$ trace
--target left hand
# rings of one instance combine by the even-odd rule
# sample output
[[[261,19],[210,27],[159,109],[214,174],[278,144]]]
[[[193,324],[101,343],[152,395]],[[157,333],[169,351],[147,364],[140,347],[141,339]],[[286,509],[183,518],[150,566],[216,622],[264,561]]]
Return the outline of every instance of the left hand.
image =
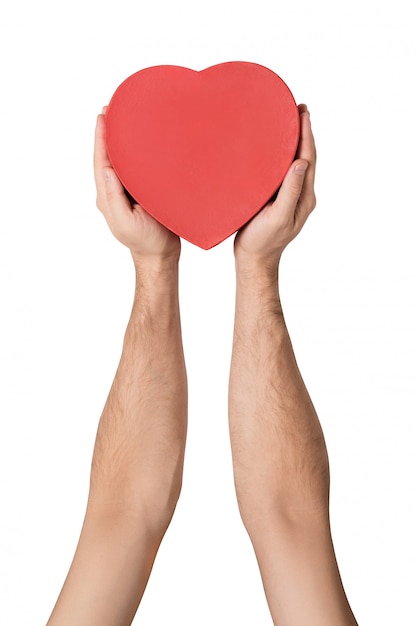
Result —
[[[98,115],[95,136],[94,159],[94,172],[97,191],[97,206],[104,216],[112,233],[118,240],[129,248],[134,259],[141,260],[160,258],[179,258],[181,247],[180,238],[157,221],[141,207],[138,203],[129,201],[124,188],[113,169],[106,150],[105,138],[104,114],[107,107],[103,107],[103,114]]]

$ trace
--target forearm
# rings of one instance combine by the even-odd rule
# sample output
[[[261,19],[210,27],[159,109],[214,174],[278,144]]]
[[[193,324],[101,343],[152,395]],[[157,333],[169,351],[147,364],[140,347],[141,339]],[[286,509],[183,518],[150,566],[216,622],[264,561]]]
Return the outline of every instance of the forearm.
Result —
[[[229,390],[229,421],[236,492],[243,521],[251,539],[259,565],[267,599],[274,622],[284,626],[355,626],[356,622],[347,601],[340,577],[332,543],[329,518],[329,465],[322,429],[298,368],[282,312],[278,291],[276,272],[237,272],[235,328]]]
[[[259,507],[273,507],[276,514],[299,518],[304,512],[309,515],[314,511],[326,515],[328,500],[328,462],[325,444],[320,424],[298,368],[286,326],[279,298],[277,272],[263,269],[242,271],[237,270],[235,325],[230,379],[229,408],[230,427],[237,493],[243,496],[247,490],[259,497]]]
[[[146,509],[150,516],[155,509],[159,512],[166,506],[168,514],[180,493],[187,424],[187,381],[182,344],[178,298],[178,265],[169,263],[150,269],[145,266],[136,266],[136,290],[131,315],[125,335],[121,359],[101,417],[93,457],[88,506],[115,506]]]
[[[182,344],[177,290],[178,268],[176,263],[136,265],[137,280],[133,307],[124,340],[120,362],[100,420],[93,456],[87,510],[77,549],[65,583],[47,626],[126,626],[130,624],[143,594],[160,544],[173,514],[181,487],[187,424],[187,383]]]

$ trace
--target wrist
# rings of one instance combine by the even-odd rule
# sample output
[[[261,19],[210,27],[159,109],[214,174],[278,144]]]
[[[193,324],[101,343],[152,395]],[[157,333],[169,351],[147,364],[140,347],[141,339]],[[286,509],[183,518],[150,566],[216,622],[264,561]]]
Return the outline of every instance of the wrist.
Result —
[[[235,251],[235,268],[237,274],[264,281],[277,281],[277,276],[278,268],[282,252],[267,255],[247,254]]]
[[[243,286],[247,285],[256,289],[259,287],[266,288],[273,290],[277,290],[278,278],[279,259],[271,260],[266,260],[252,256],[244,258],[240,257],[235,257],[236,282],[238,286]]]
[[[136,280],[136,288],[151,293],[161,291],[167,291],[168,288],[178,288],[179,255],[166,256],[156,255],[140,255],[132,253],[132,257],[134,264]]]
[[[258,320],[265,319],[265,316],[283,317],[278,285],[278,264],[274,269],[261,264],[254,264],[241,266],[237,264],[236,269],[236,311],[239,317],[243,316],[248,319]]]
[[[174,268],[178,266],[180,255],[180,250],[167,254],[145,254],[130,250],[135,269],[137,273],[149,272],[158,274],[171,271]]]
[[[178,324],[179,316],[178,281],[179,271],[178,258],[173,257],[147,256],[140,257],[132,254],[134,262],[136,281],[132,317],[143,322],[152,320],[152,326],[158,327],[163,326],[169,327],[173,322]]]

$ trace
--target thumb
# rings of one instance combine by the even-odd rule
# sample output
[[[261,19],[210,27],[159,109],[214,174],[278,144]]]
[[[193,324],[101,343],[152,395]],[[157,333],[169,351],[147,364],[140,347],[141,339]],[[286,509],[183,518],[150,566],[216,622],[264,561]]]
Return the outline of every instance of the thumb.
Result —
[[[124,187],[116,175],[115,171],[110,167],[103,167],[100,173],[100,184],[97,205],[109,224],[115,225],[125,223],[126,219],[130,219],[132,212],[132,207],[125,193]]]
[[[299,159],[294,161],[285,177],[278,194],[276,202],[285,211],[294,212],[301,194],[306,172],[309,164],[307,160],[303,159]]]
[[[111,167],[105,167],[103,169],[104,191],[109,214],[114,218],[120,219],[128,216],[132,213],[132,208],[122,184]]]
[[[124,193],[124,189],[120,181],[115,174],[114,170],[110,167],[104,167],[102,170],[104,184],[104,188],[106,196],[108,200],[112,200],[120,198]]]

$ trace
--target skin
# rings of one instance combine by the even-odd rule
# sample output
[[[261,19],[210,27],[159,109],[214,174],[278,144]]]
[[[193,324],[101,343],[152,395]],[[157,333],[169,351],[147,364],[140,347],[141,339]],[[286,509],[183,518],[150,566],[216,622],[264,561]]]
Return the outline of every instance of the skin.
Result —
[[[334,554],[329,521],[329,468],[325,443],[320,424],[296,363],[278,295],[278,265],[285,246],[298,234],[315,205],[314,182],[316,155],[307,106],[300,105],[301,136],[297,155],[277,195],[236,236],[234,246],[236,270],[236,312],[229,389],[229,425],[236,493],[240,512],[256,554],[273,623],[280,626],[352,626],[357,624],[346,599]],[[97,118],[94,158],[97,204],[115,237],[130,250],[136,273],[134,300],[126,332],[120,362],[99,422],[91,469],[90,488],[83,527],[71,567],[47,626],[123,626],[131,624],[144,592],[159,546],[172,518],[181,490],[187,423],[187,379],[183,352],[178,297],[178,265],[181,248],[180,239],[152,218],[140,206],[129,201],[109,161],[104,142],[104,114]]]
[[[314,189],[316,154],[309,113],[305,105],[300,105],[301,138],[295,160],[288,172],[275,201],[271,202],[237,234],[234,245],[236,269],[236,301],[234,335],[229,386],[229,424],[236,492],[241,516],[255,550],[269,607],[274,623],[280,626],[353,626],[357,624],[347,600],[340,577],[332,542],[329,517],[329,465],[324,436],[316,413],[298,368],[285,322],[279,296],[278,279],[279,263],[284,250],[300,231],[316,204]]]
[[[132,311],[125,334],[120,362],[100,419],[92,461],[90,487],[86,513],[78,545],[67,577],[47,626],[123,626],[131,623],[143,594],[160,544],[174,512],[181,488],[187,425],[187,379],[182,344],[178,295],[178,262],[180,254],[180,240],[157,222],[137,205],[130,204],[120,183],[110,165],[104,143],[104,116],[99,114],[96,129],[94,163],[98,207],[103,214],[113,234],[130,249],[136,273],[136,281]]]

